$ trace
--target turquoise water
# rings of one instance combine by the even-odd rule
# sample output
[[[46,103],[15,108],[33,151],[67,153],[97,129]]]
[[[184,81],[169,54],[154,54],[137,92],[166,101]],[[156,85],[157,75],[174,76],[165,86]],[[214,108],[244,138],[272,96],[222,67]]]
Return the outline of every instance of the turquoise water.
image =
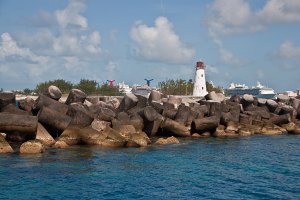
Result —
[[[225,139],[209,138],[193,140],[181,140],[181,144],[160,146],[154,146],[147,148],[105,149],[94,147],[72,147],[68,149],[48,149],[44,154],[37,156],[22,156],[17,154],[5,155],[0,155],[0,199],[143,199],[300,199],[300,136],[259,136]]]

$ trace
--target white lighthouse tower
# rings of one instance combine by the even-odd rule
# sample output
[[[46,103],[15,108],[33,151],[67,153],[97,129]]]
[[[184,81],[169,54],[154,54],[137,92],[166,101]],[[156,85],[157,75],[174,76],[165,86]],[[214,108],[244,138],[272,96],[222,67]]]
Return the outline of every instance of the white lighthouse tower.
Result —
[[[201,60],[196,63],[196,70],[194,82],[193,95],[194,96],[200,96],[202,97],[206,95],[207,93],[206,87],[205,72],[205,63]]]

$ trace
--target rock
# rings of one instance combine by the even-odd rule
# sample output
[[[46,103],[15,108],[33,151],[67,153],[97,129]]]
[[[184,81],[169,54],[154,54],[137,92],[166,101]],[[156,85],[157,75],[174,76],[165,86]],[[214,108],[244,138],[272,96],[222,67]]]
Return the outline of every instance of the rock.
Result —
[[[24,115],[20,115],[5,113],[0,113],[0,132],[4,132],[8,134],[8,135],[13,134],[19,134],[25,136],[22,138],[27,139],[34,139],[36,135],[36,132],[38,124],[38,118],[35,116]]]
[[[148,136],[144,133],[137,133],[139,132],[135,133],[131,134],[131,135],[127,143],[127,146],[130,147],[145,147],[152,143],[151,142]]]
[[[167,131],[172,133],[177,136],[184,137],[189,137],[191,136],[190,131],[188,128],[176,121],[166,118],[165,119],[162,123],[160,127]]]
[[[212,100],[217,102],[221,102],[225,100],[225,96],[221,93],[217,93],[214,91],[213,91],[209,93],[205,96],[206,101],[207,100]]]
[[[132,125],[133,125],[137,132],[142,132],[142,131],[144,128],[144,122],[142,117],[139,116],[141,115],[135,114],[131,116],[130,115],[130,119],[129,124]]]
[[[238,131],[238,135],[241,136],[248,136],[252,135],[251,131],[247,128],[239,128]]]
[[[240,104],[241,99],[239,95],[235,95],[230,97],[230,101],[233,102]]]
[[[163,116],[170,119],[175,120],[175,118],[177,113],[177,109],[173,108],[175,109],[165,109],[162,114]]]
[[[226,131],[229,131],[238,132],[239,128],[239,123],[238,122],[230,121],[227,123]]]
[[[4,136],[2,135],[0,135],[0,154],[5,153],[13,153],[14,151],[7,141],[6,141]]]
[[[190,136],[193,138],[201,138],[202,136],[201,135],[197,133],[194,133]]]
[[[70,146],[64,141],[58,141],[52,146],[55,148],[66,148]]]
[[[277,96],[277,101],[280,102],[285,103],[283,104],[288,104],[290,100],[290,97],[286,95],[280,94]]]
[[[155,90],[152,90],[149,96],[149,102],[152,103],[150,102],[155,101],[159,102],[161,100],[162,96],[162,95],[159,91]]]
[[[278,135],[283,134],[286,130],[280,127],[273,124],[266,124],[266,126],[265,124],[261,130],[261,134],[266,135]]]
[[[35,101],[30,97],[26,97],[25,99],[21,100],[19,100],[19,108],[26,111],[30,112],[32,111],[32,107],[33,107]]]
[[[258,106],[260,106],[261,107],[266,105],[267,99],[262,98],[258,98],[257,100]]]
[[[85,100],[87,96],[84,92],[78,89],[72,89],[69,94],[66,100],[65,104],[68,105],[72,103],[84,103]]]
[[[138,99],[134,94],[128,93],[126,94],[125,94],[121,102],[119,108],[118,106],[118,111],[121,112],[126,111],[136,106],[138,102]]]
[[[268,99],[266,102],[266,104],[268,108],[270,111],[270,112],[274,112],[278,106],[278,103],[275,101],[271,99]]]
[[[235,131],[226,131],[224,126],[223,125],[219,125],[216,129],[214,133],[213,132],[212,136],[217,137],[234,137],[238,136]]]
[[[157,114],[157,112],[153,107],[149,106],[148,106],[144,108],[143,112],[143,116],[145,119],[146,120],[152,122],[158,119],[159,118],[161,118],[161,115],[160,117],[158,112]]]
[[[254,103],[254,99],[253,95],[248,94],[244,94],[241,100],[241,104],[243,105],[243,108],[245,108],[253,104]]]
[[[183,104],[180,104],[177,111],[175,118],[175,121],[179,122],[179,123],[189,126],[191,125],[193,119],[189,120],[191,115],[191,111],[190,107],[187,106]]]
[[[202,132],[213,130],[218,127],[219,123],[219,119],[215,116],[211,116],[213,117],[199,118],[201,119],[194,119],[192,123],[192,130],[199,132],[199,131]]]
[[[1,109],[6,106],[6,105],[11,104],[15,105],[16,103],[15,98],[15,94],[11,92],[0,92],[0,109]]]
[[[70,125],[75,125],[79,127],[85,127],[90,125],[94,119],[93,113],[92,113],[88,110],[86,108],[82,103],[71,103],[69,106],[69,108],[66,114],[72,118]]]
[[[103,131],[98,131],[94,129],[91,127],[84,127],[86,128],[81,128],[79,131],[81,137],[81,141],[83,144],[90,145],[97,145],[102,146],[105,141],[107,138],[107,137],[104,133],[103,135]]]
[[[51,129],[50,134],[55,137],[56,136],[58,135],[67,128],[72,120],[72,118],[71,117],[60,113],[47,107],[42,107],[39,112],[37,117],[38,117],[39,122],[45,125]]]
[[[64,141],[66,144],[71,146],[72,145],[76,145],[81,143],[81,136],[80,129],[75,127],[68,127],[68,128],[64,130],[62,134],[59,136],[58,141]]]
[[[116,117],[116,113],[112,110],[108,108],[99,108],[97,112],[97,114],[96,118],[102,121],[106,121],[108,122],[112,121],[112,119]]]
[[[175,105],[174,106],[174,108],[178,108],[176,107],[182,103],[182,99],[172,95],[171,94],[168,98],[167,103]]]
[[[50,85],[47,90],[46,90],[44,94],[49,97],[55,100],[59,100],[61,98],[62,94],[61,90],[57,87],[53,85]]]
[[[126,144],[126,139],[119,133],[115,130],[109,127],[108,127],[102,132],[106,137],[105,141],[101,144],[102,146],[111,147],[124,147]]]
[[[163,139],[165,138],[160,138],[154,143],[159,145],[172,144],[178,144],[180,143],[178,139],[176,137],[172,136],[170,137]]]
[[[19,115],[33,115],[30,112],[26,111],[23,110],[16,107],[17,106],[13,104],[9,104],[7,105],[1,109],[0,108],[1,112],[3,112]]]
[[[91,124],[91,127],[96,130],[99,131],[103,131],[106,127],[110,127],[111,126],[111,122],[103,121],[96,119],[95,118]]]
[[[44,145],[38,140],[31,140],[24,142],[20,147],[20,153],[23,154],[36,154],[43,153],[45,150]]]
[[[269,120],[269,122],[270,122],[277,125],[287,124],[287,123],[291,122],[291,118],[290,114],[279,115],[273,114]]]
[[[36,138],[36,139],[40,141],[45,145],[50,146],[54,144],[56,142],[46,129],[44,128],[42,124],[38,123]]]
[[[162,114],[165,108],[163,104],[163,103],[158,102],[154,101],[152,101],[150,105],[160,114]]]
[[[38,113],[38,112],[41,108],[46,107],[57,112],[61,114],[66,114],[68,110],[68,106],[64,104],[42,94],[40,94],[38,98],[36,100],[33,106],[33,109],[34,113]]]

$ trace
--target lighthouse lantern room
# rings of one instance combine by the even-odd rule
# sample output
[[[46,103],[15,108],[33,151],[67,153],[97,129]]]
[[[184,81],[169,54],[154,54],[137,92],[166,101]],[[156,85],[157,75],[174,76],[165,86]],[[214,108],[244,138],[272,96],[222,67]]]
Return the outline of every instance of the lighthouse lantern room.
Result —
[[[204,96],[207,94],[206,86],[205,73],[205,63],[201,60],[196,63],[196,68],[194,84],[193,92],[193,96],[203,97]]]

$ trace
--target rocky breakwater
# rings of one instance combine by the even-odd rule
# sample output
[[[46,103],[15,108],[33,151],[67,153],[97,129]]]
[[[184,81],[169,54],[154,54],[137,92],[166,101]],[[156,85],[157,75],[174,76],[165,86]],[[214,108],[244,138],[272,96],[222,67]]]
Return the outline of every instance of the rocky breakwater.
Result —
[[[50,148],[66,148],[72,145],[95,145],[105,147],[145,147],[151,145],[151,143],[158,144],[179,143],[175,137],[191,137],[195,138],[210,137],[230,137],[247,136],[255,134],[275,135],[280,134],[300,134],[300,97],[290,98],[281,95],[275,100],[257,99],[251,95],[235,96],[226,99],[224,95],[211,92],[201,100],[190,99],[183,101],[180,97],[172,96],[166,97],[158,91],[152,91],[149,98],[139,95],[127,94],[123,97],[89,97],[83,92],[77,89],[72,89],[65,102],[61,102],[61,93],[58,87],[51,86],[35,100],[27,98],[17,103],[13,93],[0,93],[0,134],[0,153],[18,152],[23,153],[41,153]],[[11,142],[17,142],[19,147],[10,148]]]

